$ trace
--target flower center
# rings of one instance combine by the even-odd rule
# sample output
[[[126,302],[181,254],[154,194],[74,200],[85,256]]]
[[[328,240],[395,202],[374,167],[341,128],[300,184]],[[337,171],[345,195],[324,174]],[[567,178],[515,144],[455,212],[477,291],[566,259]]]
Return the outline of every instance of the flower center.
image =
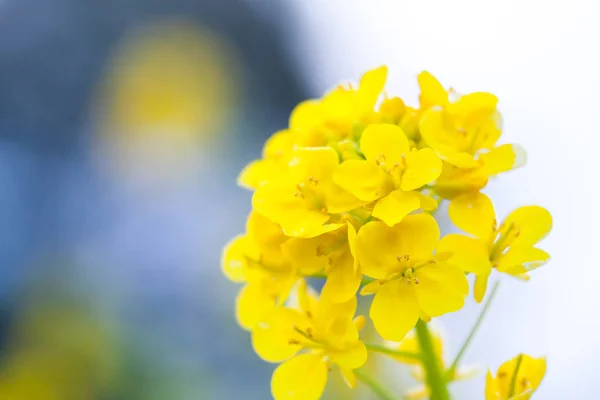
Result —
[[[520,229],[515,223],[511,223],[507,226],[503,223],[496,232],[496,234],[492,236],[492,241],[490,244],[490,259],[492,262],[497,260],[508,251],[509,247],[520,234]],[[497,240],[493,240],[497,237]]]
[[[404,280],[405,283],[410,284],[420,284],[419,280],[415,274],[417,270],[431,264],[436,262],[435,258],[433,257],[423,260],[416,260],[411,258],[410,255],[404,255],[400,256],[397,256],[397,258],[399,265],[397,272],[393,273],[387,280],[388,281],[399,279]]]
[[[413,268],[407,268],[402,275],[405,280],[406,283],[409,284],[419,284],[419,280],[418,278],[414,276],[414,272]]]
[[[325,206],[324,196],[321,190],[319,190],[319,180],[311,176],[310,176],[306,182],[301,182],[296,185],[296,189],[294,193],[294,196],[303,200],[307,209],[317,210],[327,215],[327,210]]]

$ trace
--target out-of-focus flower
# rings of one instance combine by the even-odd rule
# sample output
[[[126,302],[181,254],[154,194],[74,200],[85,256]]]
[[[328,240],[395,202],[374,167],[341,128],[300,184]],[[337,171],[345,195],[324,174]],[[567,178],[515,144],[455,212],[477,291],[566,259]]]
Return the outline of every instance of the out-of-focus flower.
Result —
[[[99,319],[90,317],[90,309],[84,312],[65,303],[45,298],[46,304],[30,307],[19,319],[11,342],[11,349],[3,355],[3,361],[0,370],[0,399],[16,399],[57,400],[91,398],[107,391],[116,381],[119,370],[116,344],[108,326],[104,325]]]
[[[523,280],[529,280],[528,272],[545,264],[550,258],[549,254],[534,246],[549,233],[552,227],[552,217],[546,209],[538,206],[527,206],[518,208],[508,215],[498,227],[493,205],[490,199],[482,193],[470,193],[458,197],[452,200],[449,207],[449,216],[453,223],[471,236],[452,234],[442,237],[437,252],[451,254],[449,261],[463,269],[476,275],[474,294],[478,303],[482,300],[486,291],[488,278],[493,268],[501,272]]]
[[[101,150],[106,150],[111,158],[106,167],[113,168],[120,178],[132,176],[138,181],[148,182],[177,180],[181,175],[185,176],[198,160],[202,146],[211,146],[224,137],[218,134],[230,121],[239,89],[238,76],[234,68],[236,55],[230,44],[215,32],[184,21],[170,20],[151,23],[133,32],[122,44],[109,64],[105,79],[101,83],[94,104],[95,121]]]
[[[403,221],[391,228],[381,222],[371,222],[362,227],[357,236],[357,253],[363,273],[376,280],[363,288],[362,294],[375,294],[370,311],[370,316],[379,334],[385,339],[400,342],[415,325],[420,317],[438,316],[458,310],[464,305],[464,299],[468,292],[468,284],[464,273],[457,267],[441,259],[437,259],[433,254],[439,240],[440,232],[436,221],[431,215],[422,213],[405,217]]]
[[[276,400],[289,399],[318,400],[324,391],[330,367],[335,365],[339,368],[349,386],[353,387],[356,381],[353,370],[363,365],[367,359],[367,351],[364,343],[359,340],[358,331],[364,324],[364,317],[353,319],[356,309],[356,296],[344,303],[331,303],[324,297],[318,298],[309,292],[304,284],[300,284],[298,289],[299,305],[298,309],[279,307],[274,308],[261,319],[252,331],[252,343],[257,354],[266,361],[277,363],[282,362],[273,373],[271,385],[272,393]]]
[[[539,386],[546,372],[546,359],[543,357],[537,359],[525,354],[521,354],[516,357],[502,364],[498,370],[495,378],[489,370],[486,377],[485,400],[528,400]]]

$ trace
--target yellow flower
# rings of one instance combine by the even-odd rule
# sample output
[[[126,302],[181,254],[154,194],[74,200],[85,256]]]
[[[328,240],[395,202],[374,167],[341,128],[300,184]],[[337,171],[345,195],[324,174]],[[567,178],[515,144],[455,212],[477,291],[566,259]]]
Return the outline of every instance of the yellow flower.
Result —
[[[287,164],[291,157],[292,151],[294,147],[294,137],[291,131],[287,130],[281,130],[272,135],[266,142],[263,148],[263,159],[252,161],[243,169],[238,178],[238,184],[243,187],[250,189],[256,189],[261,186],[270,182],[283,179],[287,170]]]
[[[552,217],[546,209],[538,206],[527,206],[519,208],[508,215],[498,228],[495,213],[491,200],[483,193],[472,193],[459,196],[452,200],[449,206],[449,217],[458,228],[471,235],[451,234],[442,238],[438,247],[438,253],[451,253],[450,261],[465,271],[474,273],[476,277],[474,292],[476,300],[480,302],[485,294],[488,279],[493,267],[499,271],[524,280],[529,279],[528,272],[545,264],[551,258],[546,252],[533,246],[548,234],[552,227]]]
[[[266,142],[263,151],[262,158],[249,163],[243,170],[238,178],[238,185],[251,189],[256,189],[265,184],[285,178],[285,174],[294,149],[298,147],[344,146],[347,138],[351,137],[355,126],[365,124],[376,119],[375,106],[385,83],[388,67],[382,66],[366,73],[362,77],[357,89],[347,86],[340,86],[324,96],[322,100],[307,100],[297,105],[290,116],[289,129],[278,131]],[[385,107],[389,110],[386,115],[395,116],[402,111],[403,103],[399,98],[395,98]]]
[[[498,370],[495,379],[489,370],[487,374],[485,394],[485,400],[528,400],[539,386],[546,372],[546,362],[545,358],[533,358],[525,354],[521,354],[516,357],[502,364]]]
[[[280,225],[287,236],[309,238],[318,236],[338,229],[344,225],[339,214],[361,206],[365,203],[335,185],[332,180],[332,174],[339,161],[337,152],[330,147],[315,147],[294,149],[285,180],[271,182],[258,188],[253,197],[253,207],[258,212]]]
[[[424,71],[420,76],[422,115],[419,126],[421,135],[425,143],[439,154],[446,163],[456,168],[469,170],[466,175],[482,175],[470,189],[478,190],[487,183],[487,177],[523,166],[527,157],[521,146],[510,144],[495,146],[502,133],[502,118],[496,107],[498,98],[490,93],[476,92],[462,96],[447,92],[433,76]],[[435,186],[439,191],[456,195],[451,189],[456,190],[456,176],[461,174],[454,172],[448,176],[442,176]],[[463,180],[460,185],[468,183]]]
[[[366,203],[377,201],[373,209],[372,215],[390,226],[395,225],[411,212],[428,205],[429,201],[421,202],[422,195],[415,190],[434,181],[440,174],[442,165],[441,161],[432,149],[411,150],[409,142],[402,129],[395,125],[389,124],[374,124],[368,126],[362,134],[360,141],[360,148],[366,159],[362,160],[347,160],[334,170],[333,179],[338,185]]]
[[[393,97],[391,98],[385,98],[381,104],[379,110],[381,117],[381,122],[395,124],[399,124],[407,109],[403,100],[399,97]]]
[[[447,371],[443,355],[443,340],[441,335],[434,330],[430,330],[433,348],[434,353],[438,360],[438,364],[443,371]],[[411,331],[401,343],[397,350],[414,354],[421,354],[421,348],[414,331]],[[413,377],[418,381],[425,383],[425,374],[420,360],[413,358],[409,358],[397,356],[395,357],[398,361],[415,366],[412,372]],[[445,376],[448,382],[465,380],[474,377],[477,372],[475,368],[462,367],[456,369],[452,376]],[[423,385],[413,389],[406,393],[404,397],[411,400],[426,399],[429,397],[429,391],[427,387]]]
[[[359,317],[352,319],[356,310],[356,296],[344,303],[332,303],[322,296],[318,299],[301,284],[298,291],[299,309],[277,307],[263,317],[252,332],[252,343],[257,354],[266,361],[276,363],[283,362],[273,373],[271,387],[273,397],[277,400],[290,399],[315,400],[320,398],[325,388],[329,369],[336,364],[350,387],[354,387],[356,381],[353,370],[363,365],[367,358],[367,351],[364,343],[359,340],[358,332],[364,323],[364,318]]]
[[[419,98],[421,109],[424,110],[434,106],[439,106],[444,107],[450,105],[449,94],[437,79],[427,71],[423,71],[418,76],[418,82],[421,92]]]
[[[479,191],[485,187],[489,181],[489,177],[485,171],[481,168],[460,168],[444,162],[442,167],[442,171],[434,186],[435,193],[443,198],[452,199],[462,194]]]
[[[222,260],[222,268],[225,275],[234,282],[245,283],[244,287],[240,290],[236,300],[236,318],[240,326],[248,330],[252,329],[264,313],[268,311],[278,303],[282,303],[286,300],[293,285],[298,281],[299,277],[297,269],[283,257],[281,246],[289,239],[283,235],[279,226],[257,213],[251,212],[247,222],[247,234],[235,237],[224,249]]]
[[[332,145],[341,140],[351,137],[355,127],[374,122],[377,118],[375,107],[385,84],[387,73],[387,66],[382,66],[366,72],[361,78],[357,89],[350,85],[341,85],[329,92],[319,100],[310,100],[300,103],[292,112],[290,119],[290,129],[294,132],[296,139],[296,145],[304,147],[312,147]]]
[[[335,303],[346,302],[355,296],[362,280],[362,274],[355,253],[355,245],[356,231],[353,225],[349,222],[338,230],[313,238],[308,239],[290,238],[282,247],[283,255],[298,268],[306,273],[311,272],[315,274],[324,271],[327,277],[321,296],[326,297]]]
[[[363,273],[377,280],[365,286],[360,294],[376,293],[369,312],[378,333],[385,339],[400,342],[415,325],[420,317],[437,316],[459,310],[464,304],[464,299],[468,292],[468,284],[464,274],[458,267],[431,256],[438,243],[440,234],[437,223],[431,215],[422,213],[408,216],[392,228],[379,221],[368,223],[361,228],[356,238],[356,250]]]

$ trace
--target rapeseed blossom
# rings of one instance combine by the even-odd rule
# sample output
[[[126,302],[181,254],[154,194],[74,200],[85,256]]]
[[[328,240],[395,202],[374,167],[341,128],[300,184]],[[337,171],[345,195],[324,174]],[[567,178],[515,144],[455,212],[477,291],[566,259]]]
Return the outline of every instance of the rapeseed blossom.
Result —
[[[415,325],[420,318],[437,317],[449,312],[458,311],[464,304],[464,299],[468,292],[468,283],[463,272],[456,266],[436,257],[433,253],[438,243],[440,232],[436,221],[431,215],[424,213],[406,216],[403,221],[391,228],[381,222],[371,222],[362,227],[357,236],[356,247],[359,262],[365,275],[376,280],[363,288],[362,294],[375,293],[369,314],[379,334],[385,339],[400,342]]]
[[[462,96],[453,91],[447,91],[430,73],[424,72],[419,77],[421,92],[420,100],[423,111],[419,126],[421,136],[424,143],[436,151],[444,161],[445,167],[436,185],[436,191],[443,197],[451,198],[462,193],[482,189],[487,183],[489,177],[520,167],[525,163],[526,158],[524,150],[519,145],[507,144],[496,146],[502,132],[502,118],[497,108],[498,99],[493,94],[482,92],[470,93]]]
[[[367,359],[367,351],[364,343],[359,340],[358,332],[364,323],[363,317],[354,318],[357,303],[356,296],[344,303],[332,303],[325,297],[318,298],[307,289],[305,284],[300,284],[298,291],[298,309],[277,307],[265,314],[252,331],[252,341],[254,349],[260,357],[269,362],[284,362],[274,371],[271,384],[272,394],[275,399],[301,399],[306,400],[319,399],[325,387],[329,369],[333,366],[337,366],[349,385],[353,388],[355,381],[353,370],[363,365]]]
[[[498,370],[495,377],[488,371],[486,379],[485,400],[529,400],[540,384],[546,372],[546,362],[545,358],[534,358],[525,354],[521,354],[516,357],[502,364]]]
[[[237,296],[235,316],[241,327],[251,332],[254,351],[267,362],[280,363],[272,376],[271,391],[275,399],[317,400],[323,395],[330,370],[338,370],[352,389],[359,379],[386,400],[392,397],[361,369],[369,357],[382,353],[415,365],[414,375],[426,385],[407,394],[413,398],[451,399],[447,384],[465,376],[457,366],[496,290],[489,297],[472,331],[451,367],[447,369],[443,359],[441,338],[427,329],[430,319],[461,310],[469,293],[467,274],[475,274],[474,296],[477,301],[483,300],[492,270],[527,281],[529,272],[549,261],[549,254],[535,246],[551,230],[552,219],[548,211],[538,206],[519,207],[498,224],[491,200],[482,192],[492,177],[525,165],[525,151],[516,144],[501,144],[502,120],[496,95],[484,92],[462,94],[444,87],[427,71],[417,77],[421,92],[416,105],[384,92],[388,69],[384,66],[366,72],[356,84],[340,84],[319,99],[306,100],[294,107],[287,126],[272,135],[265,144],[260,159],[250,162],[238,177],[238,184],[254,192],[245,234],[237,235],[223,251],[222,268],[227,278],[243,285]],[[494,378],[488,377],[487,400],[527,398],[536,389],[542,377],[511,363]],[[444,201],[449,201],[448,216],[465,234],[442,235],[433,214]],[[371,322],[379,338],[401,343],[396,349],[366,342],[359,337],[360,329]],[[502,376],[511,368],[517,372],[514,394]],[[369,319],[355,315],[359,298],[367,301]],[[318,279],[325,279],[318,292],[309,286]],[[532,363],[524,357],[520,359],[524,367]]]
[[[360,149],[366,160],[356,159],[348,160],[339,165],[334,172],[333,179],[335,183],[366,203],[376,202],[372,211],[372,216],[379,219],[388,225],[393,226],[402,220],[408,214],[420,208],[428,208],[432,201],[425,197],[423,205],[421,199],[422,195],[415,191],[432,182],[441,174],[442,162],[434,151],[428,148],[411,150],[409,141],[402,129],[396,125],[388,124],[373,124],[364,129],[360,139]]]
[[[493,269],[523,280],[529,280],[528,272],[540,267],[548,261],[550,257],[546,252],[536,247],[536,243],[544,238],[552,228],[552,217],[546,209],[538,206],[523,206],[509,214],[499,226],[491,200],[483,193],[472,193],[459,196],[451,201],[449,207],[449,216],[453,223],[471,236],[456,234],[447,235],[441,240],[438,251],[451,253],[450,260],[467,272],[476,274],[474,293],[476,299],[479,303],[485,295],[488,279]]]

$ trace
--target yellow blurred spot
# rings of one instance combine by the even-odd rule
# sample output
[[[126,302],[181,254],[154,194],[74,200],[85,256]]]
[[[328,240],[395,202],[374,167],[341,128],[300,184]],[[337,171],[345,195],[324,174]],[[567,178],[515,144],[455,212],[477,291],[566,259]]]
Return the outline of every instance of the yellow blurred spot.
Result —
[[[227,43],[212,32],[191,24],[179,21],[169,21],[148,25],[131,36],[122,44],[108,68],[107,77],[100,87],[100,96],[97,103],[98,128],[103,143],[108,144],[109,151],[116,156],[118,165],[143,171],[149,166],[152,174],[158,169],[173,173],[172,166],[182,168],[181,161],[190,156],[190,150],[197,150],[200,145],[212,144],[210,139],[218,137],[230,117],[237,87],[237,76],[233,68],[233,53]]]

